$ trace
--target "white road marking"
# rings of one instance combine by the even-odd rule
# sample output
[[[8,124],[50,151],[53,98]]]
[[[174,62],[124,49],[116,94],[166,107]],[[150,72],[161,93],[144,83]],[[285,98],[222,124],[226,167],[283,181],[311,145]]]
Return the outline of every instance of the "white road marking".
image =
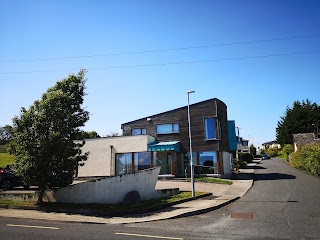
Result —
[[[117,235],[121,235],[134,236],[139,237],[154,238],[163,239],[178,240],[183,240],[183,238],[179,238],[167,237],[159,236],[145,235],[139,234],[123,233],[114,233]]]
[[[12,227],[20,227],[29,228],[33,228],[46,229],[59,230],[59,228],[53,227],[37,226],[23,225],[7,224],[7,226]]]

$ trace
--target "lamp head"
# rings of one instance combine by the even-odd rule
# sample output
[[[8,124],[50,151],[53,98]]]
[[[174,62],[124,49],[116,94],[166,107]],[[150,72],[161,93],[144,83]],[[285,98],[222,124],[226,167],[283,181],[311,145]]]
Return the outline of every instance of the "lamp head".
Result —
[[[196,92],[194,91],[187,91],[188,94]]]

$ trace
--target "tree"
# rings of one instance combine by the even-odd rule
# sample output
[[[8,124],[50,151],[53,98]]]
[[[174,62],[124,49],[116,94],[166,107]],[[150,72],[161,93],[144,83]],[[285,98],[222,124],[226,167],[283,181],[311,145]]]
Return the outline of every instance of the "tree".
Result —
[[[315,103],[311,103],[308,99],[306,101],[298,102],[300,101],[295,101],[292,108],[287,107],[285,113],[278,122],[276,130],[276,135],[277,141],[282,147],[286,144],[293,144],[293,139],[292,134],[314,132],[316,128],[314,127],[320,125],[320,106]]]
[[[121,134],[117,132],[110,132],[110,133],[105,136],[108,137],[117,137],[121,136]]]
[[[6,144],[7,143],[11,141],[12,137],[13,129],[12,131],[12,126],[8,125],[3,126],[5,127],[0,127],[0,145]]]
[[[256,157],[256,149],[253,144],[251,144],[249,150],[250,148],[250,154],[254,157]]]
[[[80,140],[81,139],[87,139],[96,138],[100,138],[100,135],[95,131],[88,131],[90,132],[85,131],[81,131],[80,133],[79,131],[79,136],[76,137]]]
[[[84,145],[84,141],[75,141],[77,135],[79,136],[80,129],[89,118],[89,112],[81,108],[85,92],[85,81],[84,79],[85,71],[81,70],[77,75],[71,75],[67,78],[57,82],[53,87],[48,89],[42,96],[41,100],[35,101],[29,109],[22,108],[20,116],[16,116],[13,120],[13,127],[14,131],[11,146],[14,153],[17,157],[14,166],[17,172],[28,185],[38,185],[38,202],[42,202],[45,192],[49,186],[54,186],[59,187],[66,186],[72,182],[74,173],[78,165],[83,165],[85,160],[87,159],[88,153],[82,154],[80,148]]]

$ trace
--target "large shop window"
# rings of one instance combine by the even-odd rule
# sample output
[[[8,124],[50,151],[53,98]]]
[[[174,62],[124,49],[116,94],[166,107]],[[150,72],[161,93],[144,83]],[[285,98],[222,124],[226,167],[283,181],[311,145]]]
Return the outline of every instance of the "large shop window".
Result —
[[[212,168],[214,173],[217,173],[217,152],[213,151],[209,151],[207,152],[199,152],[199,159],[200,165],[207,167],[211,167]]]
[[[116,175],[121,175],[131,173],[132,159],[132,154],[130,153],[124,153],[120,154],[116,154]]]
[[[137,152],[139,153],[134,153],[134,157],[135,171],[146,169],[150,168],[151,162],[151,152]]]
[[[177,123],[173,123],[171,124],[163,124],[157,125],[157,134],[166,134],[175,133],[179,133],[179,124]]]
[[[146,133],[146,129],[144,128],[133,128],[132,131],[132,135],[145,135]]]
[[[221,133],[220,126],[220,122],[215,118],[206,118],[204,119],[205,129],[205,139],[208,140],[220,139],[220,131]]]

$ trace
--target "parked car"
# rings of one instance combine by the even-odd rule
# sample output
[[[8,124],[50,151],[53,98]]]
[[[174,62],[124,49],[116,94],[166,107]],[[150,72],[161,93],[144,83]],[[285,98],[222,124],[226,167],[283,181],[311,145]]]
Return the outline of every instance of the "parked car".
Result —
[[[0,168],[0,188],[4,190],[8,190],[13,188],[16,187],[22,186],[25,188],[29,188],[29,186],[24,184],[21,178],[15,174],[15,173],[13,169],[11,169],[10,165],[8,165],[4,168]]]
[[[270,156],[267,154],[263,154],[262,156],[262,160],[269,159],[270,159]]]

